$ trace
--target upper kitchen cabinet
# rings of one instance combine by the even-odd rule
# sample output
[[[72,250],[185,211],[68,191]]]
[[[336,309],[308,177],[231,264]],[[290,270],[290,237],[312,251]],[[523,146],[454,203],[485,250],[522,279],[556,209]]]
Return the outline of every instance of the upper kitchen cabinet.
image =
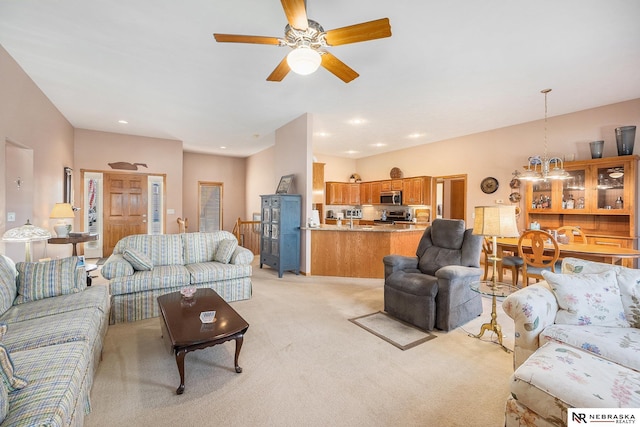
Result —
[[[360,204],[366,205],[379,204],[380,201],[381,183],[379,180],[374,182],[366,182],[360,183]]]
[[[412,205],[431,205],[431,196],[432,178],[425,176],[420,177],[406,178],[402,180],[403,184],[402,188],[403,194],[403,204]]]
[[[394,179],[390,180],[387,180],[381,181],[381,191],[403,190],[403,179]]]
[[[361,204],[360,197],[360,184],[356,183],[334,182],[327,182],[325,187],[326,203],[328,205],[357,205]]]
[[[590,243],[613,244],[624,247],[636,248],[636,220],[637,168],[638,156],[630,155],[565,163],[564,166],[571,178],[563,180],[551,180],[534,182],[526,184],[525,211],[526,215],[525,222],[527,226],[534,221],[540,223],[541,229],[552,229],[566,225],[579,226],[587,236]]]

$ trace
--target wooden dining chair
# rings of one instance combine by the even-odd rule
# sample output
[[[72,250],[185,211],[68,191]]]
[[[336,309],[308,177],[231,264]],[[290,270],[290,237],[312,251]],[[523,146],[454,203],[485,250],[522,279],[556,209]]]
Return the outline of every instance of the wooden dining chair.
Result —
[[[179,228],[179,233],[184,233],[188,232],[188,219],[186,218],[178,218],[177,221]]]
[[[577,244],[588,244],[587,238],[583,231],[579,227],[571,226],[563,226],[556,229],[558,236],[558,241],[562,241],[561,236],[566,236],[564,240],[566,243]]]
[[[504,256],[501,258],[502,264],[502,268],[511,270],[512,276],[512,282],[513,286],[517,286],[519,275],[519,271],[524,262],[520,256]],[[482,249],[484,256],[484,280],[488,280],[489,269],[492,265],[492,261],[488,260],[493,253],[493,242],[491,238],[485,236]]]
[[[522,273],[523,277],[523,287],[529,286],[529,278],[534,278],[537,282],[543,278],[542,271],[545,270],[555,272],[560,252],[558,244],[551,234],[540,230],[527,230],[521,236],[518,242],[518,248],[519,254],[523,261]],[[548,244],[547,248],[544,244]]]

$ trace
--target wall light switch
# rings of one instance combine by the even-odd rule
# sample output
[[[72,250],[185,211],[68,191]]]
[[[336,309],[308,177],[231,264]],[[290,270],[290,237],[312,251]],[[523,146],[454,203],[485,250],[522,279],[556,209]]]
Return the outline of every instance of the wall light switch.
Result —
[[[167,213],[168,215],[172,215],[175,214],[175,209],[167,209]]]
[[[16,216],[15,212],[8,212],[7,215],[7,222],[15,222],[16,220]]]

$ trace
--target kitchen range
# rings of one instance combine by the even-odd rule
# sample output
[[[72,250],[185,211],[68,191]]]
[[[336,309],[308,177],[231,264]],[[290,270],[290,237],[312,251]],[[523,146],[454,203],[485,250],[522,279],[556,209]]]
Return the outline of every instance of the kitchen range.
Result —
[[[390,211],[382,210],[382,214],[380,219],[375,219],[373,223],[392,224],[397,221],[411,221],[411,216],[410,212],[402,210]]]

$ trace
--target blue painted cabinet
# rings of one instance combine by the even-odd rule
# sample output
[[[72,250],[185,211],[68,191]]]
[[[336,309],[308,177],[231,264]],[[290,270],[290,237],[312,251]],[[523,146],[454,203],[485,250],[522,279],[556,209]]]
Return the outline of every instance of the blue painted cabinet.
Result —
[[[284,271],[292,271],[296,274],[300,274],[300,237],[301,215],[301,195],[261,195],[261,240],[260,267],[266,265],[278,271],[278,277],[282,277]]]

